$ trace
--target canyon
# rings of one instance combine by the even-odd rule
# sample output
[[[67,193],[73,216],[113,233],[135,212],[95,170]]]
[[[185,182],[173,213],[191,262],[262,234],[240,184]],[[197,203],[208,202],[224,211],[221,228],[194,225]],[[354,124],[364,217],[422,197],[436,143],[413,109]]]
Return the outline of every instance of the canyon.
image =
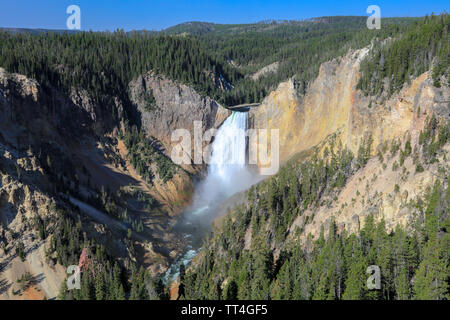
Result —
[[[72,250],[75,245],[95,247],[102,245],[109,256],[127,270],[139,265],[155,279],[163,279],[174,299],[181,264],[186,264],[189,272],[195,272],[208,259],[206,247],[218,239],[227,225],[238,220],[239,210],[249,210],[255,200],[250,198],[255,189],[282,178],[285,172],[312,159],[328,164],[342,149],[367,158],[361,166],[355,156],[341,189],[331,192],[321,188],[320,201],[313,207],[296,207],[301,213],[290,222],[281,242],[271,239],[267,245],[273,253],[272,261],[277,262],[291,244],[307,247],[336,225],[339,234],[358,234],[364,227],[369,216],[377,222],[383,222],[390,233],[399,226],[409,229],[419,214],[418,203],[435,186],[436,178],[447,179],[449,161],[447,157],[450,146],[446,139],[433,162],[426,163],[421,155],[423,135],[433,119],[439,124],[448,124],[449,85],[437,86],[430,69],[412,78],[393,94],[370,95],[357,87],[361,77],[361,64],[375,50],[373,43],[360,49],[349,49],[345,54],[321,63],[317,74],[302,93],[295,77],[283,80],[263,98],[261,104],[245,110],[231,110],[203,92],[199,93],[194,86],[172,78],[156,70],[148,70],[127,82],[123,93],[115,92],[103,98],[104,103],[87,90],[74,86],[67,92],[41,83],[26,75],[8,72],[0,66],[0,237],[0,299],[56,299],[67,276],[64,264],[79,258]],[[266,147],[251,139],[236,140],[233,134],[240,129],[267,130],[268,140],[272,129],[279,129],[279,149],[280,171],[270,176],[261,175],[266,164],[260,162],[253,166],[246,164],[246,152],[252,148],[256,150]],[[178,164],[171,161],[171,153],[180,141],[173,141],[172,132],[183,128],[195,137],[195,122],[201,123],[201,135],[215,128],[218,134],[210,141],[202,141],[201,149],[212,147],[212,164],[198,164],[193,160],[194,143],[189,144],[190,150],[181,150],[192,161]],[[201,70],[218,92],[233,92],[233,86],[219,73]],[[249,223],[240,234],[235,234],[245,251],[251,251],[258,241]],[[282,64],[274,61],[245,79],[255,81],[273,76]],[[72,241],[55,240],[59,233],[76,227],[79,233]],[[27,273],[33,277],[26,289],[18,282]],[[213,253],[222,258],[226,256],[225,244]],[[54,65],[55,74],[67,72],[64,65]],[[269,221],[263,221],[262,233],[270,234]],[[228,278],[215,284],[224,291],[229,282]],[[232,167],[219,162],[232,159]]]

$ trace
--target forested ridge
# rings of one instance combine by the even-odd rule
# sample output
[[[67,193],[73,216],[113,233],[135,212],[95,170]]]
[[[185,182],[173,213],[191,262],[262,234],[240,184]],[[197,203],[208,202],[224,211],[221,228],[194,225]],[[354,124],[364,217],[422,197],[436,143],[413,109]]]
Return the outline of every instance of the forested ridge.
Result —
[[[243,76],[232,67],[214,60],[197,42],[189,37],[155,36],[139,33],[128,34],[118,31],[113,33],[101,33],[85,32],[73,34],[62,34],[52,33],[40,35],[31,35],[26,33],[12,34],[5,32],[0,32],[0,66],[11,72],[15,72],[26,75],[37,80],[45,87],[52,86],[69,94],[72,87],[84,88],[90,93],[96,102],[102,102],[103,96],[117,96],[128,102],[127,89],[129,81],[150,70],[167,75],[173,79],[191,85],[201,93],[221,100],[217,90],[205,71],[221,74],[231,82],[236,82]]]
[[[252,25],[232,26],[222,25],[216,26],[216,30],[195,37],[210,51],[237,65],[246,74],[251,74],[272,63],[279,62],[280,66],[277,71],[262,77],[256,81],[258,89],[265,93],[274,90],[279,83],[293,77],[299,94],[303,96],[309,84],[316,78],[321,63],[346,54],[349,49],[358,49],[368,45],[374,39],[384,39],[390,37],[398,37],[420,19],[416,18],[396,18],[382,19],[382,28],[378,30],[368,30],[366,24],[367,17],[321,17],[310,21],[274,22],[263,23]],[[234,94],[238,96],[248,90],[244,85],[242,88],[237,87]],[[256,94],[254,99],[258,101]]]
[[[366,94],[375,95],[382,95],[385,90],[388,96],[402,88],[405,83],[409,83],[412,79],[431,69],[435,87],[448,86],[449,63],[450,47],[448,30],[450,23],[450,17],[447,13],[443,15],[426,17],[422,22],[418,23],[404,34],[399,36],[395,40],[384,42],[375,42],[374,47],[369,56],[365,58],[361,65],[361,77],[357,87],[363,90]],[[441,83],[441,76],[445,75],[446,83]]]
[[[320,64],[347,53],[349,49],[363,48],[373,42],[375,49],[361,66],[362,76],[358,87],[371,94],[378,94],[386,77],[390,78],[389,90],[395,90],[412,77],[433,67],[433,77],[438,85],[440,76],[448,71],[448,14],[421,18],[382,18],[382,29],[369,30],[366,26],[367,17],[323,17],[305,21],[275,22],[244,25],[220,25],[197,23],[181,25],[160,33],[150,32],[123,32],[105,33],[95,32],[37,34],[0,32],[0,65],[9,71],[24,74],[39,81],[44,87],[53,86],[69,94],[72,87],[85,88],[98,103],[108,103],[108,96],[118,96],[129,105],[127,86],[130,81],[150,70],[163,74],[177,81],[190,85],[203,95],[207,95],[226,105],[255,102],[259,102],[282,81],[294,77],[299,94],[304,94],[308,86],[317,75]],[[278,61],[280,65],[277,71],[253,81],[249,76],[265,66]],[[217,87],[213,78],[221,76],[233,86],[233,90],[224,90]],[[387,38],[389,45],[384,45]]]
[[[120,97],[126,106],[130,104],[127,90],[128,82],[151,69],[175,80],[190,85],[203,95],[207,95],[226,105],[233,105],[248,102],[259,102],[280,82],[294,76],[300,94],[304,93],[308,85],[316,76],[321,63],[346,53],[349,48],[357,49],[368,45],[373,38],[397,37],[413,25],[420,18],[395,18],[383,19],[383,28],[379,30],[367,30],[365,17],[323,17],[312,21],[280,24],[228,25],[217,27],[227,31],[194,35],[169,35],[165,32],[115,32],[45,33],[37,34],[0,32],[0,66],[11,72],[24,74],[39,81],[45,87],[52,86],[69,94],[72,87],[87,89],[96,103],[111,104],[110,96]],[[281,62],[279,70],[275,74],[253,81],[248,75],[273,62]],[[212,77],[222,77],[233,86],[233,90],[223,90],[217,87]]]

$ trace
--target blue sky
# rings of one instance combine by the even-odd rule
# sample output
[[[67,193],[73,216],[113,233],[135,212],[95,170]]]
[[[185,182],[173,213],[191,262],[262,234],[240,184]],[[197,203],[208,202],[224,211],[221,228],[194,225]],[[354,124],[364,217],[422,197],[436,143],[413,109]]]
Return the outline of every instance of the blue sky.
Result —
[[[262,20],[281,19],[302,19],[330,15],[366,15],[366,8],[373,3],[381,8],[381,17],[404,16],[422,16],[430,12],[440,13],[448,9],[448,1],[442,0],[414,0],[386,1],[374,0],[370,1],[358,0],[345,1],[333,0],[251,0],[247,1],[227,0],[146,0],[37,0],[0,0],[0,27],[42,28],[55,29],[65,29],[68,16],[66,9],[69,5],[76,4],[81,8],[81,30],[114,30],[118,28],[128,30],[158,30],[187,21],[203,21],[219,23],[236,23],[257,22]]]

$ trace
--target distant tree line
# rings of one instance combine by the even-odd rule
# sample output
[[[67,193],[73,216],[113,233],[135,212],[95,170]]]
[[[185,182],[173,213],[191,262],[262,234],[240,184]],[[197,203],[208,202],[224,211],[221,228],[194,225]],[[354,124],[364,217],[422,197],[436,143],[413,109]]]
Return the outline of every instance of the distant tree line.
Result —
[[[131,118],[131,105],[127,89],[129,81],[150,70],[191,86],[203,95],[207,95],[226,105],[260,101],[281,81],[294,77],[300,94],[304,93],[308,85],[316,76],[321,63],[344,54],[351,48],[360,48],[369,44],[373,38],[397,37],[411,26],[418,18],[397,18],[383,19],[383,28],[379,30],[367,30],[364,17],[324,17],[320,21],[276,25],[272,28],[244,28],[242,32],[232,32],[233,28],[218,33],[195,35],[174,35],[117,31],[113,33],[91,32],[37,34],[0,32],[0,65],[9,71],[24,74],[39,81],[45,88],[53,87],[70,94],[72,87],[86,89],[97,104],[113,105],[112,97],[119,97],[125,106],[126,112]],[[250,74],[275,61],[281,62],[279,70],[269,76],[264,76],[255,81],[250,78]],[[234,86],[231,90],[218,88],[213,78],[221,78]],[[150,110],[155,106],[150,92],[146,98],[147,106]],[[118,115],[117,110],[113,110],[114,116]]]
[[[215,53],[218,57],[236,65],[245,75],[250,75],[263,67],[275,62],[279,62],[279,69],[275,72],[262,76],[255,81],[248,77],[240,81],[230,93],[230,101],[237,100],[244,95],[246,101],[258,101],[263,98],[281,82],[294,77],[298,94],[303,95],[311,82],[316,78],[321,64],[332,59],[346,54],[349,49],[358,49],[368,45],[373,39],[377,38],[381,40],[390,37],[398,37],[404,32],[409,29],[418,18],[394,18],[382,19],[383,27],[379,30],[368,30],[366,24],[367,17],[324,17],[311,21],[304,21],[289,23],[280,23],[246,25],[216,26],[217,31],[199,35],[195,38],[206,47],[209,52]]]

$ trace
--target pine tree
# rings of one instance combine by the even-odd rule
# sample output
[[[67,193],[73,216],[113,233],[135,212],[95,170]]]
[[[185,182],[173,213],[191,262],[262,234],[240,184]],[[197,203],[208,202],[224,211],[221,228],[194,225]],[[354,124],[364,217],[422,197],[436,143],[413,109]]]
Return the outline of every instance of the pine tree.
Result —
[[[67,284],[67,280],[65,279],[66,280],[62,281],[58,295],[57,299],[60,300],[66,300],[66,298],[68,290]]]
[[[281,267],[276,280],[272,283],[271,294],[271,299],[282,300],[287,300],[291,298],[292,290],[292,283],[290,271],[290,264],[289,260],[286,260]]]
[[[224,300],[236,300],[238,296],[238,290],[237,283],[233,280],[235,279],[231,279],[227,284],[224,291],[223,296]]]
[[[96,275],[95,290],[96,301],[97,300],[105,300],[106,298],[106,285],[104,277],[103,271]]]
[[[396,281],[396,299],[399,300],[409,300],[411,292],[410,287],[408,276],[408,273],[405,267],[400,272],[400,273]]]
[[[270,290],[270,283],[273,266],[273,259],[272,252],[269,248],[265,241],[261,236],[259,239],[255,239],[253,244],[254,246],[252,253],[253,265],[253,276],[251,280],[251,299],[261,300],[268,299]]]
[[[355,258],[353,262],[350,264],[348,276],[347,280],[345,282],[345,290],[342,297],[345,300],[359,300],[364,299],[366,291],[366,281],[367,277],[366,274],[367,264],[364,258],[360,255]]]
[[[116,293],[115,300],[126,300],[126,297],[124,288],[122,284],[120,283],[117,289]]]
[[[81,276],[81,295],[80,299],[83,300],[92,300],[93,298],[92,286],[90,278],[88,273],[87,272],[83,272]]]
[[[427,242],[424,254],[424,259],[420,264],[416,276],[414,284],[414,298],[418,300],[440,300],[449,298],[448,271],[448,252],[442,252],[436,235],[434,236]]]

